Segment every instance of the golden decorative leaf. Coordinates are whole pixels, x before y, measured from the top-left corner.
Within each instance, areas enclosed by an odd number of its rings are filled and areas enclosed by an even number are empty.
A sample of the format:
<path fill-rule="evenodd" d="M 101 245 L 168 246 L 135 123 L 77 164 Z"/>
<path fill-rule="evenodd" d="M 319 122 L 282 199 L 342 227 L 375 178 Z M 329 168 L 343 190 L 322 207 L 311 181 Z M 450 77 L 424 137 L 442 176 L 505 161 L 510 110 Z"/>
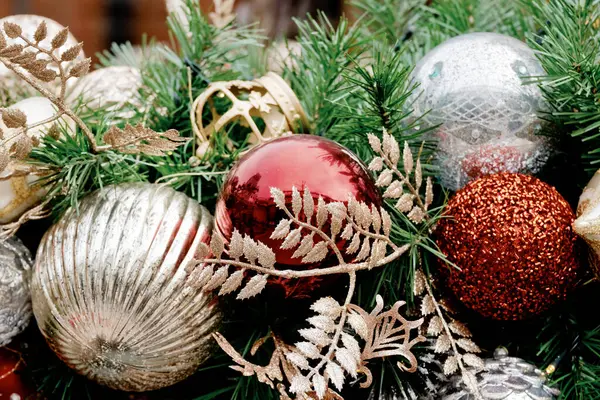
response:
<path fill-rule="evenodd" d="M 421 163 L 420 159 L 417 159 L 415 170 L 414 180 L 415 182 L 415 190 L 419 190 L 422 184 L 422 170 Z"/>
<path fill-rule="evenodd" d="M 433 185 L 432 178 L 428 177 L 426 181 L 425 205 L 426 210 L 433 202 L 434 195 L 433 192 Z"/>
<path fill-rule="evenodd" d="M 270 269 L 274 268 L 276 261 L 276 256 L 272 249 L 260 241 L 258 244 L 258 261 L 261 266 L 265 268 Z"/>
<path fill-rule="evenodd" d="M 372 133 L 367 134 L 369 144 L 375 153 L 381 153 L 381 142 L 379 138 L 375 135 Z"/>
<path fill-rule="evenodd" d="M 369 163 L 368 168 L 368 169 L 374 172 L 378 172 L 382 170 L 383 168 L 383 159 L 380 157 L 376 157 Z"/>
<path fill-rule="evenodd" d="M 431 336 L 437 336 L 442 332 L 444 328 L 442 319 L 438 316 L 437 315 L 433 317 L 432 317 L 429 323 L 427 331 L 427 334 Z"/>
<path fill-rule="evenodd" d="M 22 128 L 26 126 L 27 122 L 27 117 L 25 113 L 20 110 L 16 109 L 2 109 L 1 114 L 2 119 L 7 128 Z"/>
<path fill-rule="evenodd" d="M 224 242 L 220 234 L 216 233 L 212 235 L 210 243 L 210 246 L 213 256 L 219 260 L 224 250 Z"/>
<path fill-rule="evenodd" d="M 238 300 L 241 300 L 256 296 L 264 289 L 267 283 L 268 277 L 267 275 L 258 274 L 253 277 L 239 293 L 237 297 Z"/>
<path fill-rule="evenodd" d="M 329 251 L 328 247 L 326 242 L 320 240 L 310 251 L 302 260 L 303 263 L 313 263 L 322 261 L 328 255 Z"/>
<path fill-rule="evenodd" d="M 54 81 L 57 77 L 58 76 L 56 72 L 56 71 L 49 69 L 42 69 L 44 70 L 34 71 L 30 71 L 33 76 L 38 79 L 44 82 L 50 82 Z"/>
<path fill-rule="evenodd" d="M 237 270 L 227 278 L 227 279 L 223 284 L 218 294 L 221 296 L 223 296 L 233 292 L 238 289 L 241 285 L 243 281 L 244 275 L 244 270 Z"/>
<path fill-rule="evenodd" d="M 302 199 L 300 194 L 298 190 L 294 185 L 292 188 L 292 210 L 295 217 L 298 218 L 299 214 L 302 209 Z"/>
<path fill-rule="evenodd" d="M 89 58 L 85 58 L 87 59 L 81 61 L 77 63 L 73 66 L 71 68 L 69 71 L 69 76 L 72 77 L 81 77 L 87 74 L 90 68 L 91 64 L 91 59 Z"/>
<path fill-rule="evenodd" d="M 435 343 L 434 350 L 437 353 L 445 353 L 450 350 L 452 341 L 450 337 L 445 334 L 441 334 L 437 339 Z"/>
<path fill-rule="evenodd" d="M 4 47 L 0 50 L 0 57 L 11 58 L 18 56 L 23 50 L 23 46 L 18 44 L 13 44 L 8 46 Z"/>
<path fill-rule="evenodd" d="M 394 180 L 387 188 L 384 193 L 383 196 L 385 198 L 396 199 L 401 197 L 403 193 L 403 185 L 400 181 L 396 180 Z"/>
<path fill-rule="evenodd" d="M 144 154 L 152 156 L 163 156 L 189 141 L 189 138 L 180 137 L 176 130 L 169 130 L 162 133 L 156 132 L 142 125 L 132 126 L 127 124 L 123 130 L 113 125 L 104 135 L 103 139 L 113 150 L 128 154 Z"/>
<path fill-rule="evenodd" d="M 314 233 L 309 234 L 311 235 L 306 235 L 302 240 L 299 245 L 297 249 L 292 256 L 292 258 L 298 258 L 303 257 L 309 253 L 313 248 L 314 242 L 313 243 Z"/>
<path fill-rule="evenodd" d="M 448 376 L 454 374 L 458 369 L 458 361 L 456 356 L 449 356 L 446 360 L 443 367 L 443 373 Z"/>
<path fill-rule="evenodd" d="M 52 49 L 56 49 L 62 47 L 66 42 L 68 38 L 69 33 L 69 29 L 65 27 L 65 28 L 61 29 L 54 37 L 51 42 Z"/>
<path fill-rule="evenodd" d="M 0 50 L 4 49 L 7 45 L 6 39 L 3 34 L 1 30 L 0 33 Z"/>
<path fill-rule="evenodd" d="M 389 237 L 389 236 L 391 232 L 392 222 L 391 217 L 388 212 L 384 209 L 382 207 L 381 211 L 382 217 L 382 226 L 384 235 Z"/>
<path fill-rule="evenodd" d="M 328 213 L 327 205 L 323 198 L 320 195 L 317 202 L 317 228 L 321 229 L 326 221 L 327 221 Z"/>
<path fill-rule="evenodd" d="M 243 254 L 244 250 L 244 241 L 242 236 L 238 230 L 234 229 L 229 245 L 229 256 L 236 260 L 240 258 Z"/>
<path fill-rule="evenodd" d="M 255 241 L 248 236 L 246 235 L 243 240 L 244 240 L 243 249 L 244 257 L 247 259 L 249 263 L 254 264 L 258 257 L 258 246 Z"/>
<path fill-rule="evenodd" d="M 65 62 L 69 61 L 73 61 L 80 53 L 83 47 L 83 43 L 79 43 L 64 51 L 61 55 L 61 61 Z"/>
<path fill-rule="evenodd" d="M 283 239 L 289 234 L 290 230 L 291 222 L 293 221 L 286 219 L 282 219 L 278 224 L 270 236 L 270 239 L 278 240 L 279 239 Z"/>
<path fill-rule="evenodd" d="M 22 33 L 22 28 L 17 24 L 11 22 L 5 21 L 3 27 L 4 27 L 4 31 L 9 38 L 14 39 L 18 38 Z"/>
<path fill-rule="evenodd" d="M 407 217 L 413 222 L 418 224 L 422 222 L 423 222 L 424 218 L 425 218 L 425 214 L 421 207 L 418 206 L 414 206 L 411 211 L 407 214 Z"/>
<path fill-rule="evenodd" d="M 350 244 L 346 250 L 346 254 L 350 255 L 355 253 L 359 250 L 360 246 L 360 233 L 356 232 L 354 235 Z"/>
<path fill-rule="evenodd" d="M 393 172 L 389 169 L 385 169 L 378 177 L 376 181 L 376 186 L 381 187 L 385 187 L 391 184 L 391 183 L 393 179 Z"/>
<path fill-rule="evenodd" d="M 408 179 L 408 176 L 412 171 L 414 163 L 413 157 L 412 153 L 408 144 L 405 140 L 404 144 L 403 157 L 404 170 Z"/>
<path fill-rule="evenodd" d="M 38 26 L 34 34 L 34 40 L 39 43 L 47 37 L 47 26 L 45 21 L 42 21 Z"/>
<path fill-rule="evenodd" d="M 370 246 L 370 242 L 369 238 L 365 238 L 363 241 L 360 251 L 356 258 L 356 261 L 359 262 L 364 260 L 369 256 L 371 247 Z"/>
<path fill-rule="evenodd" d="M 468 365 L 477 369 L 482 369 L 486 366 L 485 365 L 484 361 L 479 357 L 473 354 L 467 353 L 462 356 L 464 363 Z"/>
<path fill-rule="evenodd" d="M 482 351 L 481 350 L 472 340 L 465 338 L 459 338 L 456 342 L 457 345 L 463 349 L 468 352 L 474 353 L 478 353 Z"/>
<path fill-rule="evenodd" d="M 467 326 L 460 322 L 455 320 L 454 320 L 450 322 L 449 327 L 452 332 L 459 335 L 463 337 L 471 337 L 472 335 L 470 331 L 467 327 Z"/>
<path fill-rule="evenodd" d="M 423 299 L 421 305 L 421 313 L 424 317 L 425 316 L 432 314 L 436 310 L 435 303 L 432 297 L 428 294 L 423 297 Z"/>
<path fill-rule="evenodd" d="M 342 239 L 349 240 L 353 237 L 354 232 L 353 230 L 353 226 L 350 224 L 346 224 L 346 225 L 341 235 L 340 236 Z"/>
<path fill-rule="evenodd" d="M 290 231 L 290 232 L 285 239 L 281 245 L 280 248 L 285 250 L 287 249 L 291 249 L 297 246 L 301 239 L 302 235 L 302 228 L 300 227 Z"/>
<path fill-rule="evenodd" d="M 275 204 L 279 209 L 285 209 L 285 195 L 281 189 L 273 187 L 270 188 L 271 197 L 272 197 Z"/>
<path fill-rule="evenodd" d="M 419 296 L 424 293 L 424 292 L 426 288 L 426 277 L 422 270 L 418 268 L 415 272 L 414 281 L 414 294 L 415 296 Z"/>
<path fill-rule="evenodd" d="M 307 187 L 306 186 L 304 190 L 303 197 L 304 213 L 306 218 L 306 222 L 310 223 L 312 216 L 313 216 L 315 204 L 311 193 Z"/>
<path fill-rule="evenodd" d="M 219 268 L 217 270 L 213 275 L 207 284 L 204 286 L 204 290 L 209 291 L 215 290 L 223 285 L 229 276 L 229 271 L 228 273 L 229 266 L 226 265 Z"/>

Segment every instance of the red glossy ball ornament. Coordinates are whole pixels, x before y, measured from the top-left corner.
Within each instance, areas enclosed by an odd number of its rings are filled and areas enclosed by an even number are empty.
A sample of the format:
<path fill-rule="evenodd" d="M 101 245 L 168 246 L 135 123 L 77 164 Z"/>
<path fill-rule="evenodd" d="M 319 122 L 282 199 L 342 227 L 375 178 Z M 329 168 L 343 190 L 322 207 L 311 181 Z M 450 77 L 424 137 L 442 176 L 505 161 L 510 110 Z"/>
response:
<path fill-rule="evenodd" d="M 270 188 L 275 187 L 281 189 L 286 195 L 286 202 L 291 210 L 291 193 L 294 186 L 302 192 L 305 187 L 309 189 L 316 203 L 319 195 L 327 202 L 337 201 L 346 202 L 349 194 L 366 203 L 380 205 L 381 201 L 379 192 L 366 168 L 360 160 L 346 148 L 330 140 L 318 136 L 304 135 L 293 135 L 273 140 L 255 148 L 243 156 L 230 172 L 225 182 L 216 208 L 215 219 L 218 230 L 226 239 L 230 238 L 234 229 L 268 245 L 276 253 L 277 269 L 296 268 L 310 268 L 332 266 L 336 261 L 331 257 L 316 265 L 301 264 L 301 259 L 291 257 L 295 251 L 279 249 L 283 241 L 270 239 L 271 234 L 281 219 L 286 218 L 285 213 L 276 207 L 271 197 Z M 298 281 L 280 280 L 286 290 L 288 296 L 301 297 L 311 290 L 303 286 L 305 281 L 311 286 L 314 281 L 307 280 Z M 330 227 L 325 226 L 326 234 Z"/>
<path fill-rule="evenodd" d="M 511 173 L 501 173 L 483 177 L 471 182 L 452 197 L 445 210 L 445 218 L 441 220 L 436 231 L 438 245 L 449 260 L 459 268 L 448 267 L 447 282 L 450 288 L 465 305 L 485 316 L 500 320 L 522 320 L 540 314 L 562 299 L 577 285 L 579 266 L 576 244 L 577 238 L 571 227 L 575 216 L 570 206 L 554 188 L 534 177 Z"/>
<path fill-rule="evenodd" d="M 21 364 L 20 357 L 17 353 L 5 348 L 0 348 L 0 399 L 13 400 L 24 400 L 35 391 L 25 385 L 19 372 L 19 368 Z"/>

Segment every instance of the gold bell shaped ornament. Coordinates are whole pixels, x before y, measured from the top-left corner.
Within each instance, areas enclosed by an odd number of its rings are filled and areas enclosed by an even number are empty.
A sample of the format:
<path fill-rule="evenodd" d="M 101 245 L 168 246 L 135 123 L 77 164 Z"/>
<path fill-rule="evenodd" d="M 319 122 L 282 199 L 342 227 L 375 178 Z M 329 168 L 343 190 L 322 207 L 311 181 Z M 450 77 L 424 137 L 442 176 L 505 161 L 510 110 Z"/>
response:
<path fill-rule="evenodd" d="M 583 191 L 580 197 L 577 209 L 577 218 L 573 224 L 573 229 L 579 236 L 585 240 L 589 247 L 589 256 L 590 264 L 595 274 L 596 278 L 600 279 L 600 169 L 594 175 Z"/>
<path fill-rule="evenodd" d="M 230 81 L 214 82 L 194 101 L 191 116 L 192 126 L 196 136 L 200 143 L 196 153 L 199 158 L 203 157 L 212 145 L 214 135 L 227 131 L 235 122 L 249 129 L 247 143 L 252 147 L 282 136 L 294 133 L 302 133 L 309 123 L 306 115 L 297 97 L 288 84 L 278 75 L 270 71 L 268 74 L 253 81 Z M 235 148 L 232 138 L 228 137 L 226 142 L 229 149 Z"/>
<path fill-rule="evenodd" d="M 5 224 L 15 221 L 29 209 L 33 207 L 41 201 L 47 192 L 37 181 L 41 178 L 33 173 L 21 172 L 27 170 L 26 165 L 20 161 L 12 160 L 9 164 L 0 174 L 0 224 Z M 22 111 L 26 115 L 28 126 L 33 126 L 52 118 L 56 113 L 56 107 L 47 99 L 43 97 L 32 97 L 14 104 L 8 108 Z M 63 116 L 56 121 L 41 124 L 26 130 L 26 134 L 33 139 L 39 140 L 46 134 L 53 124 L 57 123 L 61 130 L 74 131 L 75 125 L 71 119 Z M 16 128 L 7 128 L 0 119 L 0 128 L 3 132 L 4 139 L 0 140 L 0 146 L 7 149 L 17 142 L 20 135 Z"/>

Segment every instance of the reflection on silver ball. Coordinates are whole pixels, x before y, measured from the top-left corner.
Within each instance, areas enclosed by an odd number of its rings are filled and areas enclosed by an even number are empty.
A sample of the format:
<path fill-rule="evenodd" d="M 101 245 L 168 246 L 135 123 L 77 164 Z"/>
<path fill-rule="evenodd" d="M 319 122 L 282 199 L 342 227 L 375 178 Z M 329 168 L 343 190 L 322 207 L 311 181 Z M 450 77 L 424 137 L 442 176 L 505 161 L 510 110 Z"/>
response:
<path fill-rule="evenodd" d="M 20 241 L 16 238 L 12 238 L 0 243 L 0 347 L 7 345 L 12 339 L 26 328 L 31 318 L 32 313 L 31 306 L 30 286 L 32 261 L 30 253 Z"/>
<path fill-rule="evenodd" d="M 538 115 L 538 111 L 547 109 L 541 90 L 536 84 L 523 84 L 523 78 L 545 75 L 545 71 L 532 50 L 522 42 L 509 36 L 492 33 L 469 33 L 450 39 L 430 51 L 417 65 L 413 73 L 413 80 L 420 85 L 415 92 L 414 104 L 415 116 L 425 115 L 418 126 L 420 130 L 440 125 L 432 134 L 438 142 L 437 162 L 439 166 L 442 184 L 449 189 L 457 190 L 471 180 L 487 174 L 505 171 L 537 174 L 548 158 L 551 148 L 548 138 L 535 135 L 543 129 L 543 121 Z"/>
<path fill-rule="evenodd" d="M 188 377 L 209 357 L 213 348 L 212 334 L 218 328 L 221 317 L 214 296 L 192 288 L 191 273 L 185 268 L 196 254 L 200 244 L 209 242 L 213 219 L 206 209 L 185 195 L 165 186 L 139 183 L 106 187 L 82 200 L 78 210 L 71 209 L 45 235 L 39 248 L 32 280 L 33 309 L 38 325 L 49 345 L 65 363 L 85 377 L 115 389 L 127 391 L 148 391 L 172 385 Z"/>

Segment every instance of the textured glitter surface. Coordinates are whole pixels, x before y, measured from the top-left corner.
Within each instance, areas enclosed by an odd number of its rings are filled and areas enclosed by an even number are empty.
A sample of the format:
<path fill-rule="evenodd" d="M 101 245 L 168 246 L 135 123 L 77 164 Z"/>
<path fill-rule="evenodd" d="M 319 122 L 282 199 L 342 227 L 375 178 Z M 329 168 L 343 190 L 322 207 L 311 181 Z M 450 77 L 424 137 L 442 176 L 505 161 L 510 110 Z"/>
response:
<path fill-rule="evenodd" d="M 500 173 L 475 180 L 457 193 L 449 202 L 445 212 L 449 218 L 443 219 L 436 232 L 438 245 L 451 262 L 461 269 L 449 268 L 448 285 L 464 304 L 485 316 L 500 320 L 519 320 L 538 315 L 563 298 L 575 284 L 579 267 L 576 251 L 576 237 L 571 226 L 575 216 L 569 205 L 554 188 L 533 177 L 520 174 Z"/>

